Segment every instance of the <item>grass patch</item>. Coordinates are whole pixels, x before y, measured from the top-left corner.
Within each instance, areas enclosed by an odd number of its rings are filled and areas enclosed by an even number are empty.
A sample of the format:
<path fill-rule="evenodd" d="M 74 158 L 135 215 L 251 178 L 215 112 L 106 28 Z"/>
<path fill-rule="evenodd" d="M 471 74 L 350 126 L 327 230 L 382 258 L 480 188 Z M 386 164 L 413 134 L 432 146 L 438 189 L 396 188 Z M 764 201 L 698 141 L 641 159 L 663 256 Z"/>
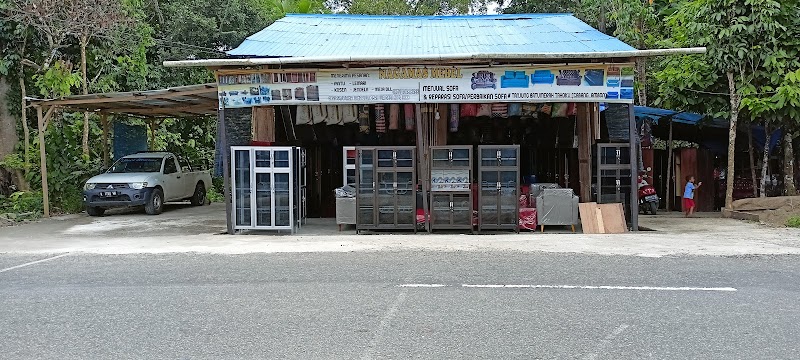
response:
<path fill-rule="evenodd" d="M 793 216 L 788 219 L 787 218 L 786 226 L 794 228 L 800 228 L 800 216 Z"/>

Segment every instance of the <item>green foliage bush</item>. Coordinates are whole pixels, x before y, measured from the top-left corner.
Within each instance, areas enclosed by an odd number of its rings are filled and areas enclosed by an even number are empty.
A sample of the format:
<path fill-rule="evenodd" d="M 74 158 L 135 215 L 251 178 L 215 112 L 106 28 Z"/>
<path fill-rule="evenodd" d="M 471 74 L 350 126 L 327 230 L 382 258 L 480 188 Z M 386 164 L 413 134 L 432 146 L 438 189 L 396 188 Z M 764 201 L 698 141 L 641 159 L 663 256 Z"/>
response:
<path fill-rule="evenodd" d="M 800 228 L 800 216 L 793 216 L 789 218 L 786 223 L 786 226 L 794 228 Z"/>
<path fill-rule="evenodd" d="M 223 179 L 219 177 L 215 177 L 212 179 L 213 185 L 207 189 L 207 195 L 208 199 L 212 202 L 223 202 L 224 198 Z"/>
<path fill-rule="evenodd" d="M 0 213 L 10 213 L 15 215 L 12 219 L 16 220 L 33 219 L 40 217 L 43 212 L 43 204 L 42 193 L 38 191 L 34 192 L 25 192 L 19 191 L 13 193 L 7 197 L 0 195 Z"/>

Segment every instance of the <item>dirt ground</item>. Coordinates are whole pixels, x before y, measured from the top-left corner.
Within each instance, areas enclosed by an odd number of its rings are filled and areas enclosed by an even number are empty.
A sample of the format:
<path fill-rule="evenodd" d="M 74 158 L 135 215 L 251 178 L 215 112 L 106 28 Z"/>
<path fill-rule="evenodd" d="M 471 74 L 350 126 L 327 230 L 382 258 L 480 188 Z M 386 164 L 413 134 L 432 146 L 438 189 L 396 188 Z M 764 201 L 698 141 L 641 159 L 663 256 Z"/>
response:
<path fill-rule="evenodd" d="M 776 227 L 785 227 L 788 219 L 796 216 L 800 216 L 800 196 L 782 197 L 758 198 L 737 200 L 733 204 L 734 210 L 741 211 L 753 214 L 758 215 L 760 222 L 767 226 Z"/>

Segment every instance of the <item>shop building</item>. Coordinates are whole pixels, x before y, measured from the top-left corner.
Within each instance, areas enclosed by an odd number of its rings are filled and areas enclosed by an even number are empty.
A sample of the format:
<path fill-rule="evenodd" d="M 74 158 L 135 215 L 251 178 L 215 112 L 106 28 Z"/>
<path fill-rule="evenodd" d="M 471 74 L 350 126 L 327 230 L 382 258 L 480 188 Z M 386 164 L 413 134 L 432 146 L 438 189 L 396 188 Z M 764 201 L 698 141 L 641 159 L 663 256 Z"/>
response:
<path fill-rule="evenodd" d="M 229 230 L 285 226 L 287 221 L 301 226 L 304 216 L 332 218 L 346 211 L 361 230 L 418 230 L 459 229 L 464 231 L 509 230 L 549 225 L 536 210 L 536 197 L 543 188 L 573 189 L 574 197 L 563 191 L 546 200 L 555 225 L 573 225 L 577 218 L 577 200 L 623 203 L 629 228 L 638 229 L 637 176 L 642 169 L 633 107 L 635 58 L 676 53 L 699 53 L 705 49 L 638 50 L 566 14 L 519 14 L 480 16 L 423 16 L 289 15 L 248 38 L 224 59 L 169 61 L 165 66 L 203 66 L 216 71 L 219 100 L 218 172 L 226 178 Z M 352 185 L 357 196 L 347 208 L 335 198 L 335 188 Z M 247 146 L 268 146 L 272 149 L 246 149 Z"/>

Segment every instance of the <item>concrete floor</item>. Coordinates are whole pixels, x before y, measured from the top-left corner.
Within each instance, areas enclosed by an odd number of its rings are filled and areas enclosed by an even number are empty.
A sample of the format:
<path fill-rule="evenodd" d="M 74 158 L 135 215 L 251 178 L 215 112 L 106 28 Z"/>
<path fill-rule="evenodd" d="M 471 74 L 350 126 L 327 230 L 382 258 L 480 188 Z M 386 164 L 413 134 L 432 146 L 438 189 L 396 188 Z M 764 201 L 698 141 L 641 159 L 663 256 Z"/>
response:
<path fill-rule="evenodd" d="M 496 250 L 503 251 L 570 253 L 649 256 L 694 255 L 732 256 L 748 254 L 800 254 L 800 229 L 771 228 L 750 222 L 726 219 L 704 214 L 687 220 L 677 213 L 661 213 L 655 216 L 640 216 L 641 225 L 654 231 L 609 235 L 574 234 L 565 228 L 546 228 L 546 233 L 534 232 L 500 232 L 493 234 L 469 235 L 461 233 L 375 233 L 357 236 L 352 228 L 340 232 L 332 219 L 309 219 L 306 225 L 295 235 L 262 232 L 233 236 L 225 234 L 224 205 L 216 203 L 209 206 L 193 207 L 186 204 L 169 204 L 162 215 L 149 216 L 139 211 L 129 210 L 110 212 L 108 216 L 90 217 L 84 214 L 68 215 L 0 229 L 0 253 L 55 253 L 70 252 L 117 254 L 144 253 L 181 253 L 190 252 L 232 254 L 254 253 L 304 252 L 400 251 L 407 250 L 458 251 Z"/>

